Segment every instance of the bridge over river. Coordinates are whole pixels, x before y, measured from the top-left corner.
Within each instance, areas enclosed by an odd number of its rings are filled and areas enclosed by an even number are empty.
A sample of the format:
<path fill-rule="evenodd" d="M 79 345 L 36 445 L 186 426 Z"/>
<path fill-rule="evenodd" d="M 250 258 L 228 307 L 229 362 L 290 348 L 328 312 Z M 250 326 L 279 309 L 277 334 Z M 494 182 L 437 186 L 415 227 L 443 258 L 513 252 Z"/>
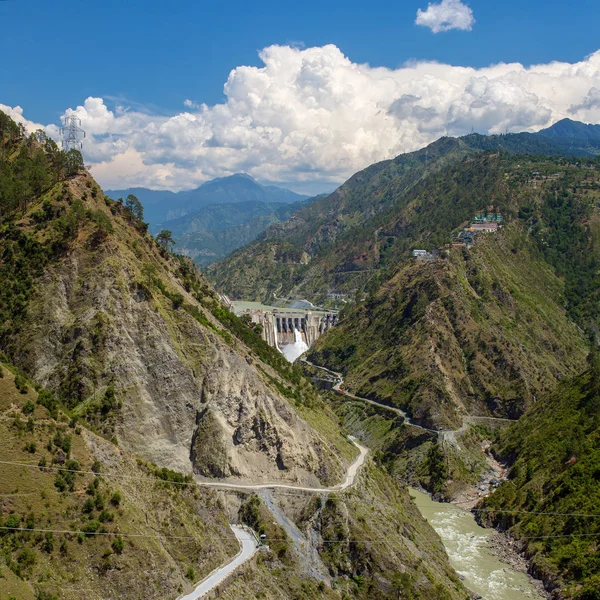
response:
<path fill-rule="evenodd" d="M 239 316 L 246 314 L 250 316 L 253 322 L 261 325 L 263 329 L 262 338 L 272 346 L 281 348 L 286 345 L 293 344 L 297 341 L 295 334 L 296 330 L 301 335 L 302 339 L 309 347 L 331 327 L 337 323 L 338 316 L 336 311 L 329 311 L 317 309 L 293 308 L 283 308 L 264 305 L 256 302 L 234 301 L 231 304 L 234 312 Z"/>

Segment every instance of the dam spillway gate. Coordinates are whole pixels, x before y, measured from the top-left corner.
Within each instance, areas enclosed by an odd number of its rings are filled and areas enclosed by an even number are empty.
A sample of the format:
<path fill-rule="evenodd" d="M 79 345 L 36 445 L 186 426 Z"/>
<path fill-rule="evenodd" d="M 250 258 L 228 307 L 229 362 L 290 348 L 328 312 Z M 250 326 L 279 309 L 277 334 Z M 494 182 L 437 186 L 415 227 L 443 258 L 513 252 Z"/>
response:
<path fill-rule="evenodd" d="M 270 310 L 247 308 L 236 313 L 240 315 L 246 314 L 250 316 L 253 323 L 261 324 L 262 330 L 262 338 L 273 347 L 281 347 L 295 342 L 295 330 L 300 333 L 304 342 L 310 347 L 323 334 L 337 323 L 338 316 L 336 312 L 330 312 L 292 309 L 280 309 L 274 308 Z"/>

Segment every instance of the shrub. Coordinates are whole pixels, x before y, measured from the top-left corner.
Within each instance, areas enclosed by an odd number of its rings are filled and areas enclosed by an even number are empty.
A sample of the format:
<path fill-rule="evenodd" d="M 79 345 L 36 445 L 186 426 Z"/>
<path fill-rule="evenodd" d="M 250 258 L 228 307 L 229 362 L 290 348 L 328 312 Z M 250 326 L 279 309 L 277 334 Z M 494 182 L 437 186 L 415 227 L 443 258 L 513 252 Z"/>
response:
<path fill-rule="evenodd" d="M 91 520 L 83 526 L 82 531 L 84 533 L 87 535 L 90 535 L 97 532 L 100 527 L 100 522 L 96 520 Z"/>
<path fill-rule="evenodd" d="M 108 522 L 113 522 L 114 520 L 114 514 L 111 512 L 106 510 L 102 510 L 99 516 L 99 521 L 103 523 Z"/>
<path fill-rule="evenodd" d="M 16 387 L 21 394 L 26 394 L 28 390 L 28 388 L 27 383 L 25 379 L 21 374 L 16 374 L 14 382 Z"/>
<path fill-rule="evenodd" d="M 24 405 L 22 409 L 23 414 L 28 415 L 32 414 L 34 410 L 34 405 L 32 401 L 28 399 Z"/>
<path fill-rule="evenodd" d="M 112 548 L 115 553 L 120 555 L 123 551 L 124 547 L 124 542 L 122 537 L 121 536 L 117 536 L 113 542 L 112 544 Z"/>
<path fill-rule="evenodd" d="M 43 544 L 42 545 L 42 550 L 45 552 L 49 554 L 52 552 L 54 547 L 53 542 L 53 536 L 52 532 L 46 532 L 45 536 L 45 540 Z"/>
<path fill-rule="evenodd" d="M 17 556 L 17 561 L 21 567 L 27 568 L 33 566 L 36 562 L 36 554 L 34 550 L 30 548 L 26 547 L 21 550 Z"/>
<path fill-rule="evenodd" d="M 56 488 L 57 488 L 59 492 L 62 492 L 66 490 L 68 486 L 67 482 L 64 479 L 61 473 L 57 473 L 54 484 Z"/>
<path fill-rule="evenodd" d="M 99 492 L 97 492 L 94 499 L 95 505 L 98 510 L 100 510 L 104 509 L 105 505 L 105 498 L 103 494 Z"/>
<path fill-rule="evenodd" d="M 121 500 L 121 496 L 119 492 L 115 492 L 112 496 L 110 502 L 112 505 L 118 507 L 120 504 Z"/>
<path fill-rule="evenodd" d="M 171 295 L 171 297 L 172 305 L 175 310 L 179 309 L 183 304 L 184 300 L 184 298 L 182 294 L 178 293 L 175 293 Z"/>

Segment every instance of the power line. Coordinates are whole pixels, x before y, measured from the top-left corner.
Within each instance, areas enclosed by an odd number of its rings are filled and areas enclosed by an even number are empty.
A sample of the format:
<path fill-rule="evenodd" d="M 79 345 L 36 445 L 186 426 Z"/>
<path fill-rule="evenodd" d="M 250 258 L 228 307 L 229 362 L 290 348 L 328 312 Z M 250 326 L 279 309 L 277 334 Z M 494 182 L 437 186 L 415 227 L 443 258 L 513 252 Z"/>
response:
<path fill-rule="evenodd" d="M 88 474 L 96 476 L 103 476 L 109 479 L 125 479 L 143 481 L 154 483 L 164 483 L 186 487 L 210 487 L 218 490 L 220 485 L 236 485 L 235 483 L 225 482 L 198 482 L 194 480 L 187 482 L 177 482 L 159 478 L 112 474 L 83 470 L 70 469 L 62 467 L 46 466 L 41 466 L 37 464 L 12 461 L 0 461 L 0 464 L 4 464 L 46 470 L 69 472 L 79 474 Z M 305 497 L 309 494 L 323 494 L 334 495 L 341 494 L 352 489 L 333 491 L 313 489 L 314 490 L 300 490 L 296 492 L 288 489 L 281 490 L 277 488 L 278 483 L 272 483 L 258 484 L 265 487 L 254 490 L 242 487 L 247 484 L 239 483 L 240 488 L 226 488 L 245 493 L 251 493 L 255 491 L 266 490 L 277 491 L 278 494 Z M 524 514 L 540 516 L 583 517 L 600 518 L 600 513 L 566 513 L 546 511 L 525 511 L 516 509 L 474 508 L 470 512 L 488 512 L 508 514 Z M 419 504 L 413 501 L 414 505 L 420 508 L 430 508 L 430 506 Z M 447 504 L 451 506 L 457 506 L 452 503 Z"/>
<path fill-rule="evenodd" d="M 90 532 L 74 530 L 48 529 L 0 526 L 0 530 L 20 532 L 34 532 L 45 533 L 68 534 L 75 535 L 82 534 L 88 536 L 115 536 L 141 538 L 161 539 L 165 538 L 170 539 L 189 539 L 198 540 L 199 536 L 185 536 L 149 534 L 141 534 L 114 532 Z M 373 539 L 356 539 L 348 538 L 319 540 L 319 543 L 328 544 L 343 543 L 384 543 L 396 541 L 400 538 L 406 537 L 399 534 L 398 536 Z M 517 538 L 517 541 L 540 539 L 600 536 L 600 532 L 596 533 L 576 534 L 568 534 L 526 537 Z M 268 542 L 285 542 L 290 541 L 290 538 L 268 538 Z M 230 540 L 233 538 L 225 536 L 209 535 L 209 539 Z"/>

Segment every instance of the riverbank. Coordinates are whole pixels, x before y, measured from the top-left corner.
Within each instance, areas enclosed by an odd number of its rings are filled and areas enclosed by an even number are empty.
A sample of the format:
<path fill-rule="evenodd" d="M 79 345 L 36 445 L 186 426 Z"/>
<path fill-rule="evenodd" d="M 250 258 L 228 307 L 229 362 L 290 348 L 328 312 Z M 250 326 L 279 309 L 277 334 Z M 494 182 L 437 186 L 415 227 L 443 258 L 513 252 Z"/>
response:
<path fill-rule="evenodd" d="M 509 535 L 494 529 L 483 527 L 491 533 L 486 541 L 485 548 L 495 557 L 516 571 L 524 574 L 538 593 L 538 597 L 549 600 L 551 596 L 545 589 L 542 581 L 534 578 L 529 574 L 528 561 L 522 553 L 521 544 Z M 508 468 L 496 459 L 490 451 L 490 442 L 484 441 L 481 445 L 489 469 L 483 473 L 479 483 L 463 490 L 451 500 L 451 504 L 470 512 L 503 481 L 507 478 Z"/>
<path fill-rule="evenodd" d="M 423 517 L 427 519 L 443 541 L 452 566 L 463 580 L 466 587 L 485 600 L 538 600 L 549 597 L 541 592 L 541 583 L 534 580 L 526 572 L 527 566 L 525 561 L 520 562 L 517 548 L 513 547 L 511 553 L 511 540 L 492 529 L 486 529 L 477 524 L 472 513 L 453 504 L 436 502 L 423 492 L 411 488 L 410 493 Z"/>
<path fill-rule="evenodd" d="M 502 481 L 506 480 L 507 474 L 507 466 L 501 463 L 491 454 L 490 449 L 491 442 L 485 441 L 481 443 L 481 449 L 486 461 L 487 469 L 482 472 L 479 482 L 463 489 L 451 498 L 451 503 L 467 510 L 473 509 L 481 500 L 489 495 Z"/>
<path fill-rule="evenodd" d="M 496 530 L 492 529 L 492 533 L 488 540 L 487 547 L 491 553 L 503 562 L 509 564 L 512 568 L 525 574 L 530 579 L 531 583 L 537 591 L 540 598 L 551 600 L 551 594 L 545 590 L 543 581 L 535 578 L 530 575 L 528 569 L 528 561 L 522 553 L 520 543 L 507 534 Z"/>

